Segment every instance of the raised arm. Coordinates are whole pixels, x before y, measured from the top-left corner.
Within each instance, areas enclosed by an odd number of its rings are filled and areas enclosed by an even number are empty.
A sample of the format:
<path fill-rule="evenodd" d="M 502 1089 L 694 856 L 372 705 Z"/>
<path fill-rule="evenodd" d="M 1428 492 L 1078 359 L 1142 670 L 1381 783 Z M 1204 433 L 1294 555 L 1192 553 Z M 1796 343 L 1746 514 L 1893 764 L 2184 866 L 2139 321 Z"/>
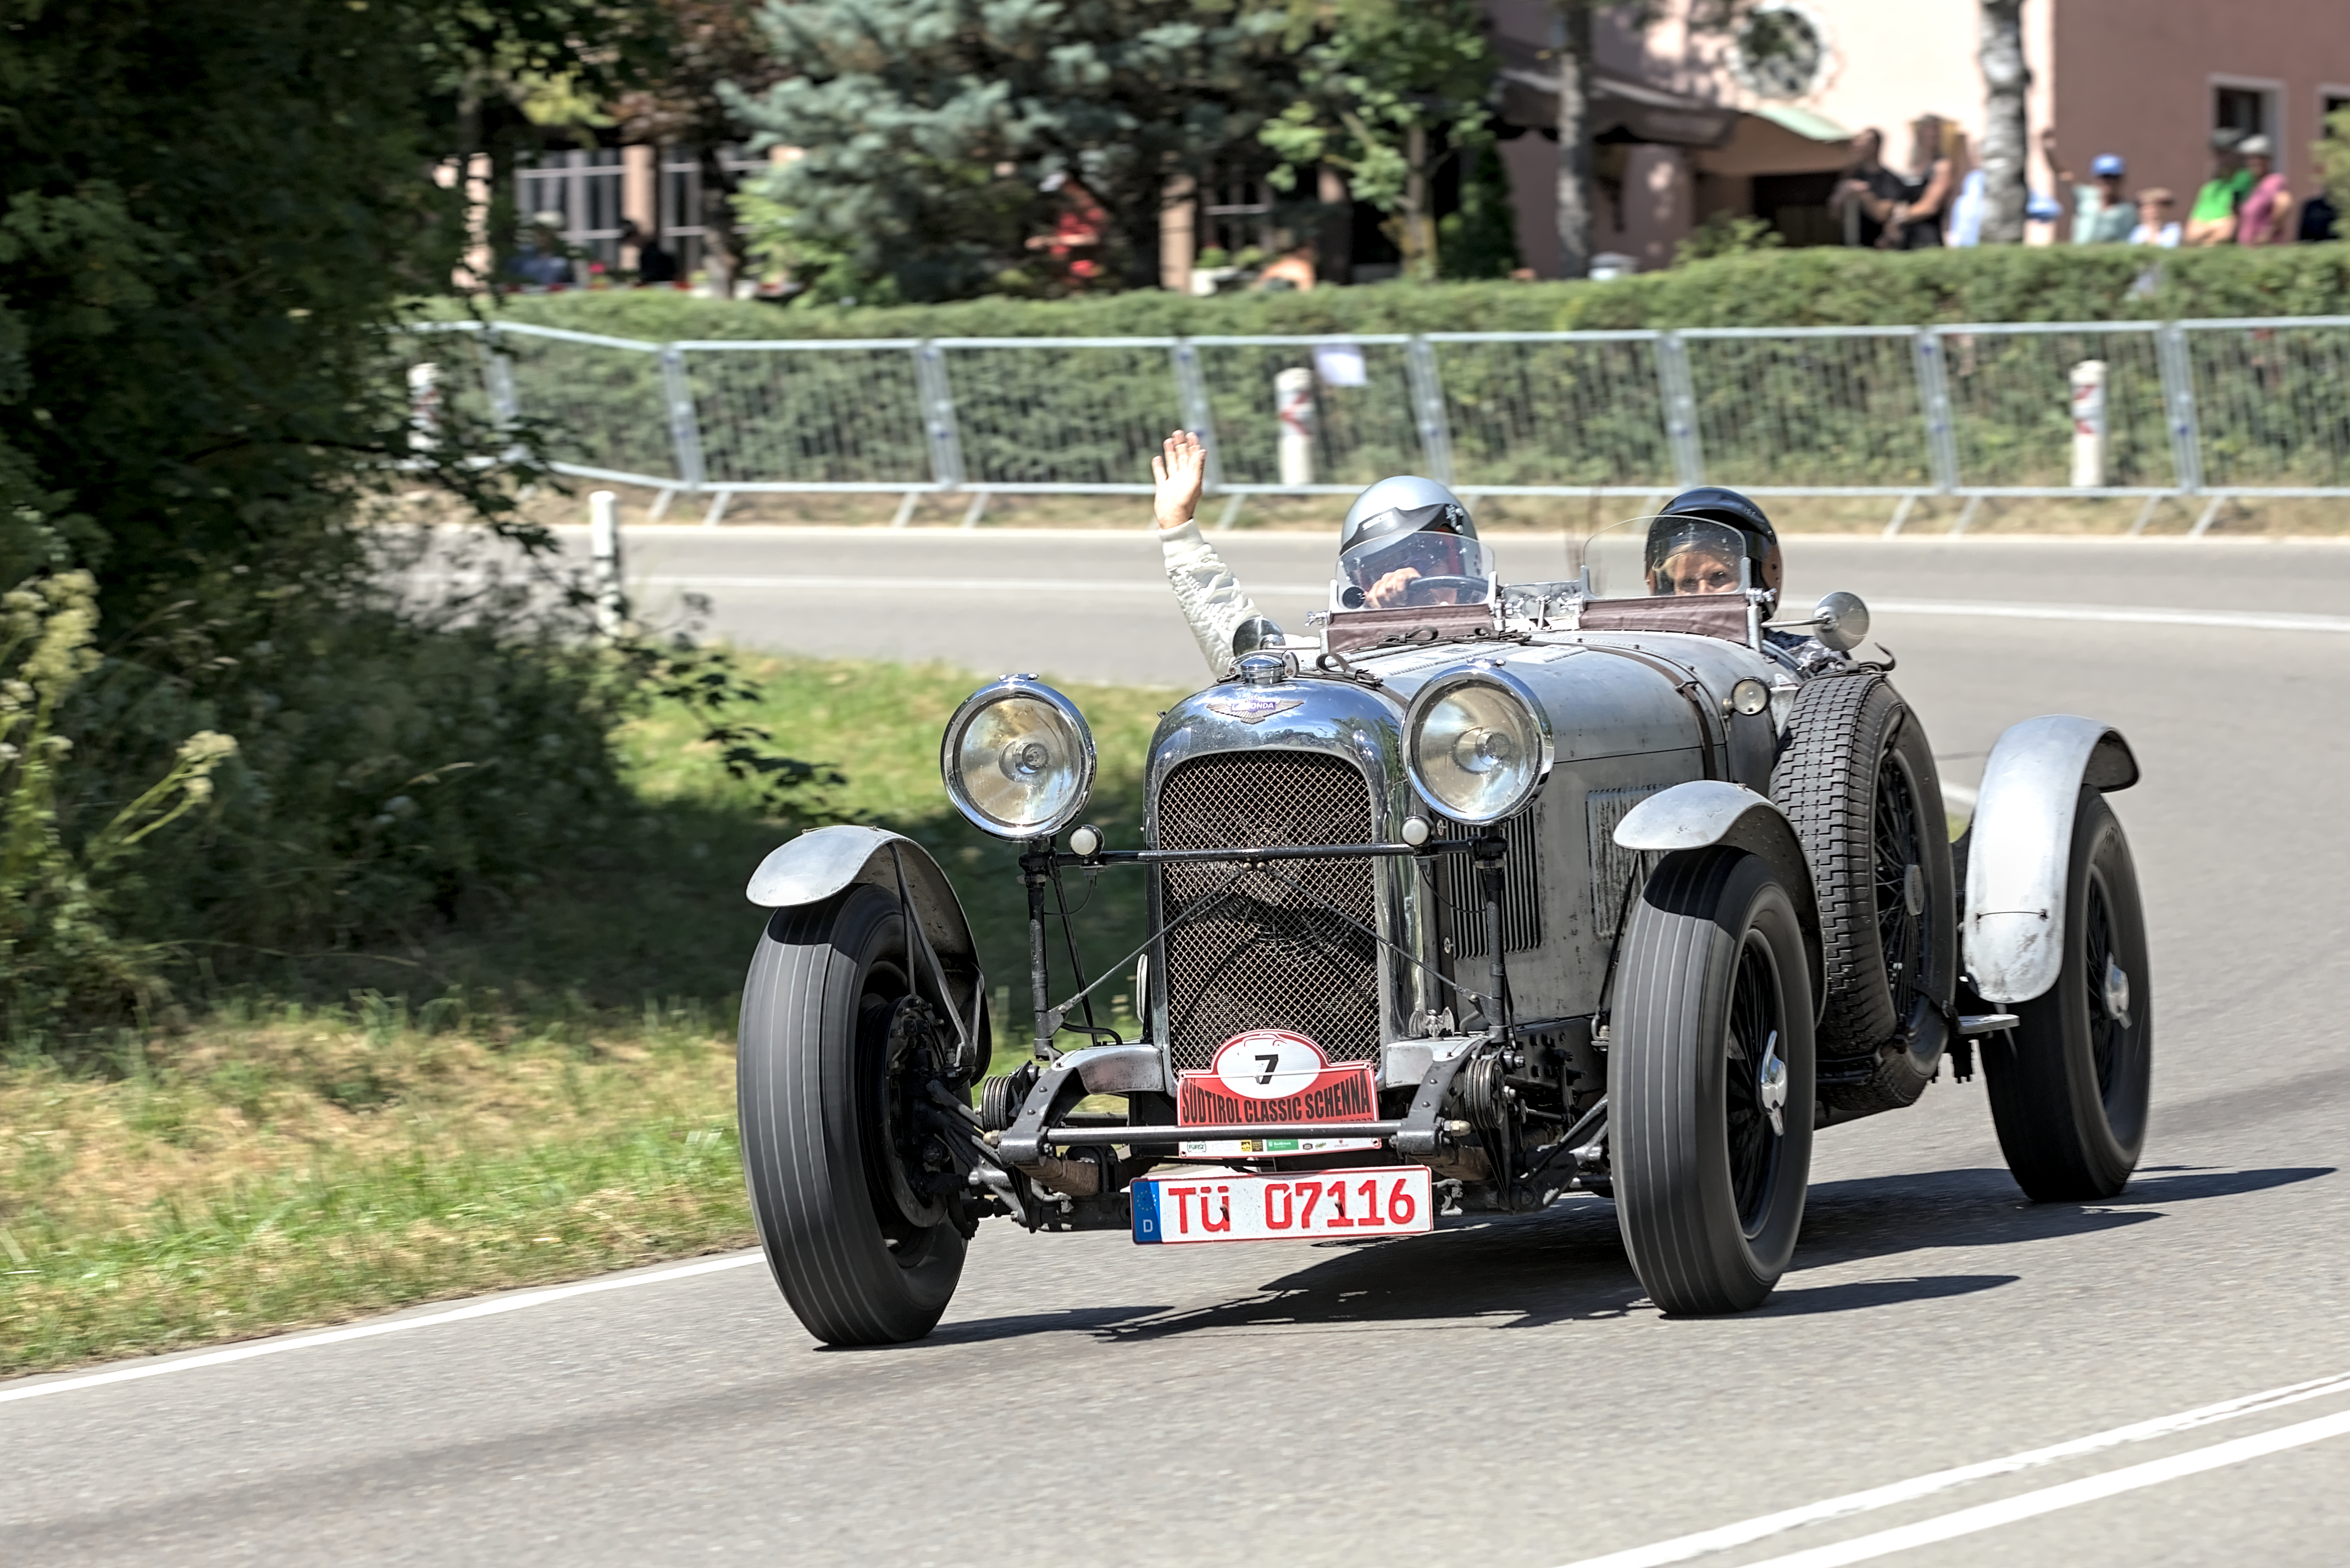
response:
<path fill-rule="evenodd" d="M 1205 484 L 1205 450 L 1195 433 L 1179 430 L 1170 434 L 1151 463 L 1154 483 L 1154 515 L 1168 577 L 1212 675 L 1220 678 L 1231 660 L 1232 634 L 1243 623 L 1262 614 L 1198 528 L 1194 516 Z"/>

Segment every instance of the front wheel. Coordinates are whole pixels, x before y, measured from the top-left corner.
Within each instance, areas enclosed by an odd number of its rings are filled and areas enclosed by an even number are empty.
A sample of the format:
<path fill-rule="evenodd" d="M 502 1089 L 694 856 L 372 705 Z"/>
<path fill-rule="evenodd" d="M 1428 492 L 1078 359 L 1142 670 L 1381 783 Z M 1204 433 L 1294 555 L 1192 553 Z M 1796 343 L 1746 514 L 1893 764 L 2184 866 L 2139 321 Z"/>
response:
<path fill-rule="evenodd" d="M 1813 1002 L 1803 933 L 1791 898 L 1765 861 L 1742 852 L 1718 848 L 1670 854 L 1647 884 L 1624 939 L 1609 1064 L 1611 1165 L 1622 1235 L 1640 1282 L 1662 1311 L 1707 1315 L 1751 1309 L 1765 1300 L 1792 1259 L 1806 1194 L 1814 1113 Z"/>
<path fill-rule="evenodd" d="M 2085 1201 L 2113 1197 L 2125 1186 L 2143 1149 L 2150 1087 L 2152 1012 L 2145 924 L 2134 865 L 2119 823 L 2096 789 L 2082 789 L 2068 857 L 2064 961 L 2056 983 L 2043 995 L 2016 1006 L 2020 1027 L 1986 1043 L 1984 1064 L 1988 1095 L 2003 1156 L 2019 1186 L 2036 1201 Z"/>
<path fill-rule="evenodd" d="M 764 1250 L 786 1302 L 809 1333 L 830 1345 L 879 1345 L 919 1339 L 936 1326 L 958 1282 L 966 1250 L 952 1199 L 941 1201 L 935 1159 L 924 1160 L 927 1085 L 941 1076 L 940 1044 L 906 961 L 908 935 L 897 898 L 861 884 L 820 905 L 776 910 L 764 933 L 744 986 L 738 1050 L 738 1112 L 746 1182 Z"/>

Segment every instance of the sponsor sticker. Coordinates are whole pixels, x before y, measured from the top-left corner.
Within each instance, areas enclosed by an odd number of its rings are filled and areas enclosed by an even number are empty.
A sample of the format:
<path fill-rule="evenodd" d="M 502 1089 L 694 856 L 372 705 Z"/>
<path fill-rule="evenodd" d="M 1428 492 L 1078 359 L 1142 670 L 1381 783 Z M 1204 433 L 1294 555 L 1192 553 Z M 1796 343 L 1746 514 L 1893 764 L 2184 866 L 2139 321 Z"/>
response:
<path fill-rule="evenodd" d="M 1375 1120 L 1378 1113 L 1375 1074 L 1368 1063 L 1332 1064 L 1315 1042 L 1285 1030 L 1258 1030 L 1235 1036 L 1219 1047 L 1207 1071 L 1180 1075 L 1178 1085 L 1177 1120 L 1179 1127 L 1294 1124 L 1335 1124 Z M 1265 1153 L 1310 1152 L 1265 1149 Z"/>

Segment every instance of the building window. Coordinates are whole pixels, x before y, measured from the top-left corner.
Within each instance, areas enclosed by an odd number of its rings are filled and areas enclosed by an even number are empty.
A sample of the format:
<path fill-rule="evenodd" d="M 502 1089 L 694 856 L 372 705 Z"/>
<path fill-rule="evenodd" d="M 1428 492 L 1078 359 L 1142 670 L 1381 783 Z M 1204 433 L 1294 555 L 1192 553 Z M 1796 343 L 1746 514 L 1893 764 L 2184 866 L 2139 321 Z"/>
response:
<path fill-rule="evenodd" d="M 656 227 L 661 245 L 676 259 L 681 278 L 691 278 L 704 265 L 704 234 L 702 168 L 698 153 L 691 148 L 670 147 L 659 150 Z M 768 160 L 744 155 L 739 148 L 730 146 L 720 149 L 721 164 L 741 182 L 770 168 Z"/>
<path fill-rule="evenodd" d="M 560 221 L 554 225 L 567 246 L 608 267 L 616 264 L 622 215 L 622 152 L 617 148 L 543 152 L 518 171 L 518 203 L 525 223 L 536 223 L 543 213 Z"/>
<path fill-rule="evenodd" d="M 1277 248 L 1274 219 L 1274 192 L 1260 174 L 1229 168 L 1217 168 L 1201 185 L 1201 249 L 1217 248 L 1230 254 L 1253 247 L 1270 253 Z"/>
<path fill-rule="evenodd" d="M 2274 107 L 2275 90 L 2268 88 L 2239 85 L 2218 85 L 2214 87 L 2213 130 L 2235 132 L 2238 139 L 2257 135 L 2267 136 L 2274 142 L 2278 134 Z"/>

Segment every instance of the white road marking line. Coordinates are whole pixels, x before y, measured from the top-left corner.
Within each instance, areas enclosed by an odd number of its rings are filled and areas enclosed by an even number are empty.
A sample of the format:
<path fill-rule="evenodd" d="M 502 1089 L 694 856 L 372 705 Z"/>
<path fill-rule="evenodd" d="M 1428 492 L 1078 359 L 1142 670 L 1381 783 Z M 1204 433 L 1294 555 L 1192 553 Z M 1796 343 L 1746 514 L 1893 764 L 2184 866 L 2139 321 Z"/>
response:
<path fill-rule="evenodd" d="M 1165 596 L 1172 602 L 1171 589 L 1164 580 L 1015 578 L 974 576 L 952 578 L 819 576 L 758 576 L 704 575 L 655 575 L 632 579 L 652 587 L 749 587 L 780 589 L 944 592 L 964 594 L 985 590 L 1014 590 L 1024 592 Z M 1328 586 L 1273 584 L 1254 586 L 1250 592 L 1261 596 L 1326 597 Z"/>
<path fill-rule="evenodd" d="M 1733 1548 L 1796 1528 L 1893 1506 L 1976 1481 L 2047 1465 L 2121 1446 L 2167 1437 L 2218 1422 L 2337 1394 L 2350 1394 L 2350 1374 L 2342 1374 L 2223 1401 L 1987 1461 L 1950 1469 L 1640 1547 L 1578 1561 L 1567 1568 L 1654 1568 Z"/>
<path fill-rule="evenodd" d="M 1939 1542 L 2321 1441 L 2350 1433 L 2350 1412 L 2344 1412 L 2031 1492 L 1846 1542 L 1764 1560 L 1750 1568 L 1835 1568 Z"/>
<path fill-rule="evenodd" d="M 2159 607 L 2119 607 L 2082 604 L 1888 599 L 1871 601 L 1871 608 L 1879 613 L 2350 634 L 2350 617 L 2310 614 L 2279 614 Z M 992 577 L 988 576 L 931 577 L 821 576 L 741 576 L 702 575 L 654 575 L 632 579 L 649 587 L 882 592 L 893 591 L 967 593 L 988 590 L 1095 595 L 1170 595 L 1166 583 L 1158 580 Z M 1326 597 L 1326 584 L 1266 584 L 1247 586 L 1258 597 Z"/>
<path fill-rule="evenodd" d="M 2350 633 L 2350 617 L 2308 614 L 2278 614 L 2158 607 L 2120 607 L 2064 603 L 2012 603 L 1887 599 L 1870 602 L 1872 609 L 1886 613 L 2219 628 L 2233 629 Z"/>
<path fill-rule="evenodd" d="M 244 1345 L 218 1351 L 0 1390 L 0 1404 L 228 1364 L 291 1351 L 354 1341 L 505 1314 L 578 1296 L 629 1289 L 745 1267 L 764 1261 L 764 1253 L 754 1252 L 668 1269 L 553 1288 L 419 1316 Z"/>

